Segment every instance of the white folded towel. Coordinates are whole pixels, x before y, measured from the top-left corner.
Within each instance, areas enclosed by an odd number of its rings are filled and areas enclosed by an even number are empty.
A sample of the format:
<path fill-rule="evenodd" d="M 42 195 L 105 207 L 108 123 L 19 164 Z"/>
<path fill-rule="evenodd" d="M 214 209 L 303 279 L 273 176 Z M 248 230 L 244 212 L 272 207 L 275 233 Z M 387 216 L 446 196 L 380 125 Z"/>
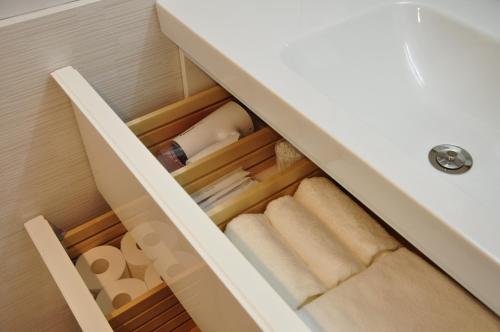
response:
<path fill-rule="evenodd" d="M 275 200 L 268 204 L 265 214 L 270 221 L 272 226 L 280 233 L 287 243 L 306 264 L 322 283 L 329 288 L 334 287 L 342 281 L 357 273 L 362 269 L 362 265 L 322 223 L 313 215 L 298 203 L 291 196 L 285 196 Z"/>
<path fill-rule="evenodd" d="M 295 193 L 294 198 L 323 222 L 365 265 L 369 265 L 378 254 L 384 251 L 397 249 L 401 244 L 390 235 L 364 210 L 346 194 L 342 192 L 339 188 L 326 178 L 316 177 L 317 178 L 304 179 Z"/>
<path fill-rule="evenodd" d="M 232 242 L 262 275 L 276 291 L 293 309 L 297 309 L 301 305 L 309 299 L 314 297 L 326 291 L 325 287 L 312 275 L 302 261 L 294 255 L 268 223 L 267 218 L 261 214 L 243 214 L 233 219 L 226 227 L 225 233 Z"/>
<path fill-rule="evenodd" d="M 500 330 L 500 320 L 486 309 L 454 282 L 420 258 L 405 248 L 401 248 L 378 259 L 367 269 L 303 307 L 298 313 L 314 330 L 344 332 L 400 332 L 404 331 L 447 332 L 470 332 L 474 331 L 491 332 Z"/>

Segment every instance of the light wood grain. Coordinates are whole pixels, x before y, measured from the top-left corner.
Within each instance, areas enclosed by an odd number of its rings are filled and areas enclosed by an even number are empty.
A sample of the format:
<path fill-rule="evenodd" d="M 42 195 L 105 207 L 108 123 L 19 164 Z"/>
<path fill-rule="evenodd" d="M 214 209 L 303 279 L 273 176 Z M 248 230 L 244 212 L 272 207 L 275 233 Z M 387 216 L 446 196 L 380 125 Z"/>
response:
<path fill-rule="evenodd" d="M 173 330 L 171 331 L 176 332 L 186 332 L 193 331 L 196 327 L 197 329 L 195 322 L 191 319 L 188 320 L 181 325 Z"/>
<path fill-rule="evenodd" d="M 125 324 L 136 316 L 140 315 L 147 310 L 163 300 L 172 296 L 172 292 L 168 286 L 163 283 L 148 291 L 139 297 L 133 300 L 120 308 L 115 310 L 109 314 L 108 319 L 112 327 L 116 328 Z"/>
<path fill-rule="evenodd" d="M 99 233 L 108 228 L 116 224 L 120 223 L 120 221 L 113 211 L 109 211 L 104 214 L 95 218 L 76 227 L 71 229 L 66 232 L 62 241 L 63 245 L 68 248 L 75 244 L 88 238 Z"/>
<path fill-rule="evenodd" d="M 155 317 L 144 324 L 135 330 L 137 332 L 146 332 L 155 331 L 161 327 L 163 331 L 169 331 L 174 328 L 182 324 L 186 320 L 191 319 L 187 313 L 180 303 L 178 303 Z M 179 316 L 183 318 L 181 320 L 179 323 Z M 165 328 L 171 328 L 169 330 Z"/>
<path fill-rule="evenodd" d="M 121 237 L 126 233 L 126 229 L 121 223 L 117 223 L 92 236 L 65 249 L 66 250 L 71 259 L 75 259 L 82 254 L 87 251 L 97 246 L 103 245 L 116 239 Z"/>
<path fill-rule="evenodd" d="M 0 258 L 3 270 L 1 292 L 1 330 L 14 331 L 67 331 L 78 330 L 77 324 L 66 306 L 28 238 L 19 234 L 24 232 L 23 223 L 41 213 L 59 228 L 67 230 L 110 209 L 99 194 L 94 183 L 69 101 L 64 94 L 49 77 L 50 72 L 70 64 L 82 73 L 125 121 L 145 114 L 183 98 L 183 93 L 177 47 L 160 33 L 153 0 L 103 0 L 94 3 L 0 28 L 0 226 L 2 230 L 0 237 Z M 16 251 L 5 249 L 11 245 Z"/>
<path fill-rule="evenodd" d="M 199 110 L 229 98 L 230 94 L 220 87 L 216 86 L 185 99 L 176 102 L 163 107 L 157 110 L 130 121 L 127 124 L 135 135 L 140 136 L 147 132 L 166 124 L 171 123 Z"/>
<path fill-rule="evenodd" d="M 168 332 L 173 331 L 178 327 L 188 320 L 190 319 L 188 313 L 186 312 L 182 312 L 182 313 L 174 317 L 162 325 L 158 328 L 153 331 L 158 332 Z"/>
<path fill-rule="evenodd" d="M 215 207 L 209 211 L 207 213 L 216 225 L 223 225 L 239 214 L 262 201 L 310 174 L 317 170 L 317 166 L 307 159 L 301 159 L 277 176 L 264 181 L 258 184 L 241 194 Z"/>
<path fill-rule="evenodd" d="M 241 168 L 250 171 L 252 175 L 257 173 L 261 167 L 265 168 L 268 163 L 267 160 L 273 161 L 274 151 L 274 141 L 264 146 L 259 149 L 248 154 L 222 167 L 217 169 L 210 173 L 196 180 L 185 185 L 184 188 L 188 193 L 192 193 L 202 188 L 210 183 L 235 170 Z"/>
<path fill-rule="evenodd" d="M 179 303 L 178 299 L 173 295 L 168 296 L 160 301 L 149 307 L 138 315 L 129 320 L 122 325 L 114 328 L 115 332 L 125 332 L 134 330 L 145 324 L 152 319 L 162 313 L 168 310 Z"/>
<path fill-rule="evenodd" d="M 243 138 L 234 143 L 207 156 L 172 173 L 173 177 L 178 181 L 180 185 L 184 186 L 230 163 L 235 161 L 267 144 L 272 143 L 281 137 L 269 127 L 268 127 L 262 129 Z"/>
<path fill-rule="evenodd" d="M 297 189 L 304 177 L 305 178 L 322 175 L 323 173 L 318 169 L 305 176 L 297 181 L 282 189 L 270 196 L 256 204 L 244 210 L 242 213 L 263 213 L 269 202 L 280 197 L 287 195 L 293 195 Z"/>
<path fill-rule="evenodd" d="M 162 126 L 145 133 L 139 137 L 142 143 L 148 147 L 153 146 L 164 141 L 172 139 L 183 132 L 226 103 L 228 99 L 218 102 L 210 106 L 202 108 L 174 121 L 168 123 Z"/>

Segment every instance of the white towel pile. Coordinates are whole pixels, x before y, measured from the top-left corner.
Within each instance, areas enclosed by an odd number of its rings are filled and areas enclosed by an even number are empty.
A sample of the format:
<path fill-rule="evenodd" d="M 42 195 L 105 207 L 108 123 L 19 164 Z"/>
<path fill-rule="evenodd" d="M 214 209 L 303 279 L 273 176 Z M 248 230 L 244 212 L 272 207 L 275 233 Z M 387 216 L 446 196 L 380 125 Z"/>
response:
<path fill-rule="evenodd" d="M 381 257 L 367 269 L 336 288 L 329 291 L 300 310 L 299 314 L 314 330 L 338 332 L 388 332 L 411 331 L 440 332 L 470 332 L 474 331 L 491 332 L 500 330 L 499 320 L 457 285 L 422 259 L 405 248 L 401 248 L 394 252 Z"/>
<path fill-rule="evenodd" d="M 269 203 L 264 214 L 241 215 L 230 222 L 226 229 L 226 235 L 271 285 L 313 330 L 321 331 L 378 332 L 420 331 L 433 332 L 500 331 L 499 319 L 485 308 L 447 277 L 416 255 L 404 248 L 375 221 L 371 216 L 331 182 L 324 178 L 311 178 L 302 181 L 294 197 L 284 196 Z"/>
<path fill-rule="evenodd" d="M 279 236 L 272 228 L 269 224 L 267 218 L 261 214 L 244 214 L 235 218 L 232 222 L 227 225 L 225 233 L 232 242 L 291 307 L 295 309 L 308 300 L 325 292 L 326 288 L 321 283 L 293 253 L 288 249 Z"/>
<path fill-rule="evenodd" d="M 391 236 L 362 208 L 347 195 L 325 178 L 318 177 L 303 180 L 293 197 L 323 222 L 325 226 L 341 240 L 345 246 L 351 250 L 365 265 L 369 265 L 377 254 L 386 251 L 391 251 L 396 249 L 401 245 Z"/>
<path fill-rule="evenodd" d="M 342 281 L 361 271 L 363 267 L 356 259 L 328 229 L 313 215 L 298 203 L 291 196 L 285 196 L 275 200 L 268 204 L 265 214 L 269 219 L 271 224 L 282 236 L 290 247 L 306 264 L 315 275 L 329 288 L 334 287 Z"/>

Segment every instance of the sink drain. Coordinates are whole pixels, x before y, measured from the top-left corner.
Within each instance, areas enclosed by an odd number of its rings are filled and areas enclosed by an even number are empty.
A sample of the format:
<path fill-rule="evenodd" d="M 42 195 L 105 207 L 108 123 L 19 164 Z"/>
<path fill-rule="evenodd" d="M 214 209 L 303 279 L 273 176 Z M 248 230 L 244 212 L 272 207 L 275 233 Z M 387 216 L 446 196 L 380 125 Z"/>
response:
<path fill-rule="evenodd" d="M 446 173 L 457 174 L 463 173 L 467 171 L 471 168 L 473 163 L 471 155 L 467 151 L 460 147 L 453 145 L 445 144 L 435 146 L 431 149 L 428 156 L 431 163 L 435 168 Z"/>

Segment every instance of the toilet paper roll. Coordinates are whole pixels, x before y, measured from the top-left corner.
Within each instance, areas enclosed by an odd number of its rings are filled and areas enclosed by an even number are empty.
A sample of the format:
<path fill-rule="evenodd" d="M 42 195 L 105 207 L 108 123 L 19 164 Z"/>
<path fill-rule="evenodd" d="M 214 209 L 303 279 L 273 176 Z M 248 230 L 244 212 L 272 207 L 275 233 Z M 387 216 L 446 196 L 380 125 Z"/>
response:
<path fill-rule="evenodd" d="M 106 315 L 126 304 L 132 300 L 145 293 L 147 290 L 146 284 L 141 280 L 134 278 L 128 278 L 113 281 L 106 284 L 102 290 L 99 293 L 96 299 L 97 303 L 105 315 Z"/>
<path fill-rule="evenodd" d="M 193 253 L 182 251 L 174 251 L 176 252 L 171 252 L 167 255 L 163 255 L 153 262 L 156 271 L 160 272 L 160 275 L 165 282 L 170 285 L 179 277 L 191 269 L 198 267 L 201 263 L 201 259 Z"/>
<path fill-rule="evenodd" d="M 139 248 L 135 240 L 130 232 L 128 232 L 122 237 L 120 247 L 132 277 L 144 280 L 145 271 L 151 262 L 146 256 L 143 251 Z"/>
<path fill-rule="evenodd" d="M 143 252 L 150 260 L 154 260 L 160 256 L 168 255 L 168 248 L 174 246 L 177 241 L 177 234 L 175 229 L 171 229 L 166 223 L 158 222 L 149 222 L 138 225 L 134 228 L 130 232 Z"/>
<path fill-rule="evenodd" d="M 123 277 L 128 277 L 128 272 L 125 260 L 120 250 L 115 247 L 107 245 L 95 247 L 80 255 L 76 263 L 76 268 L 84 281 L 91 292 L 95 295 L 108 283 L 119 279 Z"/>
<path fill-rule="evenodd" d="M 151 289 L 163 283 L 163 281 L 160 275 L 156 270 L 153 264 L 150 264 L 146 270 L 145 273 L 144 281 L 148 289 Z"/>

